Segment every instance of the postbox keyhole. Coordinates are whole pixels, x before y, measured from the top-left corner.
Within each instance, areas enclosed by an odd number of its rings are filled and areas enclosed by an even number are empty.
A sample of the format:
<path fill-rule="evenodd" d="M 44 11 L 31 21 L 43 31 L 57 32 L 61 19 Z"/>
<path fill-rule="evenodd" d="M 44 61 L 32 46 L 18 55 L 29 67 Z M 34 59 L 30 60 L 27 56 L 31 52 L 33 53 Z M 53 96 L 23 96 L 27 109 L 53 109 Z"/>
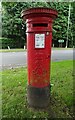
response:
<path fill-rule="evenodd" d="M 48 27 L 48 24 L 46 23 L 33 23 L 33 27 Z"/>

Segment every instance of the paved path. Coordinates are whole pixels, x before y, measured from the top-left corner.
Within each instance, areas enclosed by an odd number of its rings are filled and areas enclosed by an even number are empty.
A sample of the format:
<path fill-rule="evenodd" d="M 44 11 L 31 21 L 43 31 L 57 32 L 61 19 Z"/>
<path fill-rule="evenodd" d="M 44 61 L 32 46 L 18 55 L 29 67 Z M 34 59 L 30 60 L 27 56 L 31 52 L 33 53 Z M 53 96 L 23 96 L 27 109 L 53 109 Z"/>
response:
<path fill-rule="evenodd" d="M 27 59 L 26 61 L 27 56 L 27 52 L 9 52 L 5 53 L 0 53 L 0 71 L 2 69 L 16 67 L 22 66 L 26 66 L 27 64 Z M 75 53 L 74 55 L 75 51 L 71 50 L 52 50 L 52 55 L 51 60 L 54 61 L 68 60 L 72 60 L 74 56 L 74 60 L 75 58 Z"/>

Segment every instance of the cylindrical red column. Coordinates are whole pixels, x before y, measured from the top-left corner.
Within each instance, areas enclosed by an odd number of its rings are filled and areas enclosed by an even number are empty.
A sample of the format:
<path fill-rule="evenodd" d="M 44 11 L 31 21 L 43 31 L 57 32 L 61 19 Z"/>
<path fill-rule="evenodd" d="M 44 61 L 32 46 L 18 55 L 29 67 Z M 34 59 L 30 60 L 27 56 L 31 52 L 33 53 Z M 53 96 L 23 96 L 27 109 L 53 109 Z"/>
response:
<path fill-rule="evenodd" d="M 45 107 L 47 106 L 49 102 L 50 90 L 50 70 L 51 52 L 52 34 L 52 25 L 53 21 L 57 16 L 57 12 L 58 11 L 47 8 L 32 8 L 24 11 L 22 11 L 21 15 L 24 20 L 26 20 L 26 26 L 27 44 L 27 53 L 28 71 L 28 87 L 27 94 L 28 102 L 30 106 L 39 107 Z"/>

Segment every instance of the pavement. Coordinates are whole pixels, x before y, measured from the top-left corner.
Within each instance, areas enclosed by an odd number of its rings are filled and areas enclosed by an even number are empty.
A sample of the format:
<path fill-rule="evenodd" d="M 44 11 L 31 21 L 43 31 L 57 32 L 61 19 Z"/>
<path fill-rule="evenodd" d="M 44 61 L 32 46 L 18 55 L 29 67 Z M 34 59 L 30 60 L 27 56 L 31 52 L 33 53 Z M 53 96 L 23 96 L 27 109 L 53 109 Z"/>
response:
<path fill-rule="evenodd" d="M 21 66 L 27 66 L 27 52 L 9 52 L 3 53 L 5 52 L 1 53 L 0 54 L 0 70 L 8 69 L 10 68 L 21 67 L 19 66 L 23 67 Z M 70 60 L 71 60 L 75 59 L 75 53 L 74 55 L 75 51 L 75 50 L 52 50 L 51 60 L 54 61 Z"/>

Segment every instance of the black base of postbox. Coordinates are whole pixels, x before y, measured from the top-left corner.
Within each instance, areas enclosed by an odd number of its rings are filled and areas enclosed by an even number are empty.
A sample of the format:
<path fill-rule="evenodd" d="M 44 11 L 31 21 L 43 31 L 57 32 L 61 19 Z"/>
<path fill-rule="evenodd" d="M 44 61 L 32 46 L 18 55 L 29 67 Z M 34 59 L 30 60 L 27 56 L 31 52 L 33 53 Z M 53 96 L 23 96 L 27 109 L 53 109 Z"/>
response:
<path fill-rule="evenodd" d="M 48 106 L 50 99 L 50 85 L 46 87 L 42 88 L 39 88 L 33 87 L 29 85 L 28 84 L 27 93 L 27 98 L 29 106 L 39 108 L 44 108 Z"/>

